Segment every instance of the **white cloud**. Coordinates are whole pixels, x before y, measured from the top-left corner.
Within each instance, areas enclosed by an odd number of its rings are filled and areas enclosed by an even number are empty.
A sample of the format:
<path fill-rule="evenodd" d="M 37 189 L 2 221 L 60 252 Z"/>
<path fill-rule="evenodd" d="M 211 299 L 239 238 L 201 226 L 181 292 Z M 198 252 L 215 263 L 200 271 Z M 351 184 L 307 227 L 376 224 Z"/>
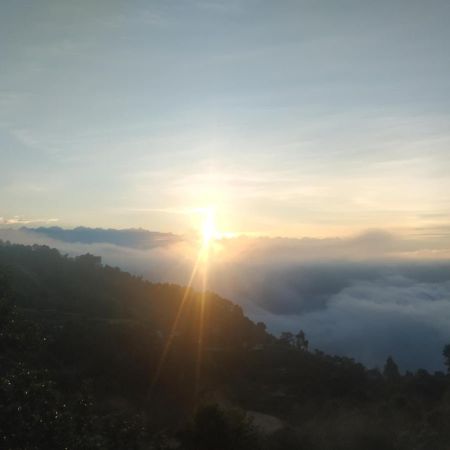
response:
<path fill-rule="evenodd" d="M 218 242 L 212 253 L 209 271 L 209 287 L 223 296 L 241 304 L 252 319 L 266 322 L 272 332 L 305 330 L 313 347 L 333 353 L 352 356 L 370 366 L 375 365 L 381 366 L 388 355 L 392 354 L 404 370 L 422 367 L 430 369 L 442 369 L 441 349 L 450 339 L 450 258 L 439 260 L 423 260 L 423 250 L 430 246 L 424 241 L 414 241 L 375 230 L 353 238 L 317 239 L 275 239 L 242 237 Z M 2 229 L 0 239 L 29 244 L 37 243 L 59 248 L 62 252 L 74 255 L 88 252 L 102 256 L 104 263 L 142 275 L 150 280 L 186 284 L 190 274 L 198 245 L 194 238 L 177 239 L 155 243 L 155 247 L 144 249 L 97 243 L 92 244 L 61 242 L 31 231 Z"/>
<path fill-rule="evenodd" d="M 28 218 L 18 215 L 10 217 L 0 217 L 0 225 L 29 225 L 48 224 L 55 223 L 60 220 L 57 218 L 38 219 L 34 218 Z"/>

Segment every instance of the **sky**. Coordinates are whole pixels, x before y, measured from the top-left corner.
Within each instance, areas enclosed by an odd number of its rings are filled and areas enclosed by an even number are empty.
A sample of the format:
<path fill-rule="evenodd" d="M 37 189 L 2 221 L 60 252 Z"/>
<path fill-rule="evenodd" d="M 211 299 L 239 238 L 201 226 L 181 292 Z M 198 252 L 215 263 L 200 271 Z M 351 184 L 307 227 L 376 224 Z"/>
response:
<path fill-rule="evenodd" d="M 383 229 L 403 234 L 448 241 L 450 234 L 450 28 L 450 4 L 447 0 L 335 1 L 192 0 L 178 1 L 42 1 L 3 0 L 0 9 L 0 226 L 43 225 L 139 228 L 183 234 L 196 227 L 196 210 L 211 206 L 215 209 L 218 227 L 225 231 L 266 236 L 311 237 L 347 236 L 369 229 Z"/>

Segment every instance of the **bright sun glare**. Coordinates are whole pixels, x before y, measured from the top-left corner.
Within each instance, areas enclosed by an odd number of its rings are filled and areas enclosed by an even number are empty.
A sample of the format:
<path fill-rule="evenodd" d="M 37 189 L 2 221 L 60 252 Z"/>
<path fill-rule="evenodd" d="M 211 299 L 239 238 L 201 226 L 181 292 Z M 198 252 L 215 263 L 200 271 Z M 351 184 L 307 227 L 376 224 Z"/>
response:
<path fill-rule="evenodd" d="M 212 208 L 208 208 L 206 211 L 204 220 L 203 225 L 202 233 L 203 237 L 203 241 L 205 245 L 209 244 L 212 239 L 216 236 L 217 232 L 217 230 L 215 224 L 214 215 L 214 211 Z"/>

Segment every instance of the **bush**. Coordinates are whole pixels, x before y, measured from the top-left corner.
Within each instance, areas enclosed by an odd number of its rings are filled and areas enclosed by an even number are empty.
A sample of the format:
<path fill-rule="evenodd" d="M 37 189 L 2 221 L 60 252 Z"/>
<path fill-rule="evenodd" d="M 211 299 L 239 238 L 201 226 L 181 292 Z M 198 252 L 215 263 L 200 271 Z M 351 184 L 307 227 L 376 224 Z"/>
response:
<path fill-rule="evenodd" d="M 230 410 L 226 411 L 220 408 L 216 405 L 208 405 L 198 410 L 194 417 L 193 421 L 188 429 L 180 434 L 180 439 L 183 449 L 188 450 L 256 450 L 260 448 L 259 437 L 249 418 L 243 413 L 237 410 Z"/>

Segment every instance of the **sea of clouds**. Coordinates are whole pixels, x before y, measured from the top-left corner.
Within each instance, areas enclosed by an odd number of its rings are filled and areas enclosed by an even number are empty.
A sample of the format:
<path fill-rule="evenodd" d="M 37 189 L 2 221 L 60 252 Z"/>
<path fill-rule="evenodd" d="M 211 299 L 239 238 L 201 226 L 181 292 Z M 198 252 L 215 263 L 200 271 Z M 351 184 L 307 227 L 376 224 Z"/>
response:
<path fill-rule="evenodd" d="M 310 341 L 310 346 L 330 353 L 351 356 L 369 366 L 382 366 L 387 356 L 392 355 L 401 368 L 411 370 L 422 368 L 430 370 L 443 370 L 442 347 L 450 341 L 450 257 L 441 243 L 427 240 L 401 238 L 379 230 L 373 230 L 351 238 L 315 239 L 296 239 L 239 237 L 218 241 L 211 246 L 208 267 L 208 287 L 242 306 L 248 316 L 254 320 L 265 322 L 271 332 L 304 330 Z M 153 233 L 142 230 L 107 230 L 80 228 L 70 232 L 52 227 L 35 229 L 0 229 L 0 239 L 27 244 L 45 244 L 72 255 L 90 252 L 102 256 L 103 262 L 146 277 L 152 281 L 173 282 L 183 284 L 189 279 L 200 242 L 195 236 L 178 236 L 167 233 Z"/>

